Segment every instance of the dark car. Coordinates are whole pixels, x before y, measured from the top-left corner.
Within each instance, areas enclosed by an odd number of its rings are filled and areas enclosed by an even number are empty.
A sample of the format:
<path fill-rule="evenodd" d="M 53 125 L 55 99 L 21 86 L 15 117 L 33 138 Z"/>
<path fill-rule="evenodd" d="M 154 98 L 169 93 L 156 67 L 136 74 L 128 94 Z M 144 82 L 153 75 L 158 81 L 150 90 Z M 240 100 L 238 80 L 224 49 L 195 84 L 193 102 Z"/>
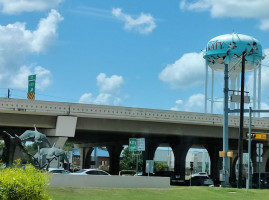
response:
<path fill-rule="evenodd" d="M 214 183 L 212 179 L 207 176 L 202 176 L 204 175 L 200 176 L 199 175 L 192 177 L 190 180 L 191 183 L 190 184 L 194 186 L 205 186 L 214 185 Z"/>
<path fill-rule="evenodd" d="M 262 188 L 269 188 L 269 172 L 263 172 L 265 173 L 261 173 L 260 186 Z M 259 188 L 259 173 L 253 173 L 252 183 L 252 187 L 255 188 Z"/>
<path fill-rule="evenodd" d="M 174 175 L 176 174 L 172 171 L 158 171 L 153 175 L 155 176 L 166 177 L 170 177 L 170 184 L 173 185 L 179 185 L 184 183 L 184 181 L 182 180 L 180 180 L 180 175 Z"/>

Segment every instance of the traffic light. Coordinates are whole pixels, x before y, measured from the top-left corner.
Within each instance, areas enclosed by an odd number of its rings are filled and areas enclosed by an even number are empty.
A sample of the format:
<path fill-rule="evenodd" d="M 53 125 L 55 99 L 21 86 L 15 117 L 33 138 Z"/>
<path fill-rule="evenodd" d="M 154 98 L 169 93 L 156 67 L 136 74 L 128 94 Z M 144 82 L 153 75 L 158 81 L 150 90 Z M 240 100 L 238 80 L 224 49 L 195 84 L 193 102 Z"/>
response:
<path fill-rule="evenodd" d="M 251 133 L 251 138 L 254 139 L 256 138 L 256 133 Z M 247 140 L 249 137 L 249 133 L 246 134 Z"/>

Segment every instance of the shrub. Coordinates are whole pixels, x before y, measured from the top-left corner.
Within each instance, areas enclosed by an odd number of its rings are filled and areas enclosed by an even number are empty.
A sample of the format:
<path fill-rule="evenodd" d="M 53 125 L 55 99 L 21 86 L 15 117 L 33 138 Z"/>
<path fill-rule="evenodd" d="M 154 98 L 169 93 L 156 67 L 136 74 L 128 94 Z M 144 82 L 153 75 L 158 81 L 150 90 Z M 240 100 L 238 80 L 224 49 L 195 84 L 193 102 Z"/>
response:
<path fill-rule="evenodd" d="M 46 200 L 50 199 L 48 195 L 47 196 L 45 192 L 45 188 L 49 183 L 49 177 L 48 173 L 36 169 L 31 165 L 27 165 L 23 168 L 18 165 L 13 166 L 15 167 L 10 168 L 0 169 L 0 199 L 3 200 Z"/>

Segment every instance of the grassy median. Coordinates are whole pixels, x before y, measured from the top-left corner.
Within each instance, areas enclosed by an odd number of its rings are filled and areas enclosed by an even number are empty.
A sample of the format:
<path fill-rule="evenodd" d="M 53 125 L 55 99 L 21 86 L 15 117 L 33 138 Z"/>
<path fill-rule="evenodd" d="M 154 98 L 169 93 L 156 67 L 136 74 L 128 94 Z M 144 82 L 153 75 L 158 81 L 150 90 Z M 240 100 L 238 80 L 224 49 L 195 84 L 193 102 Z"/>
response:
<path fill-rule="evenodd" d="M 48 188 L 48 192 L 52 199 L 53 200 L 72 200 L 76 199 L 83 200 L 269 200 L 269 190 L 263 190 L 253 189 L 248 191 L 247 193 L 245 189 L 222 188 L 210 187 L 172 187 L 169 189 L 134 189 L 100 188 Z"/>

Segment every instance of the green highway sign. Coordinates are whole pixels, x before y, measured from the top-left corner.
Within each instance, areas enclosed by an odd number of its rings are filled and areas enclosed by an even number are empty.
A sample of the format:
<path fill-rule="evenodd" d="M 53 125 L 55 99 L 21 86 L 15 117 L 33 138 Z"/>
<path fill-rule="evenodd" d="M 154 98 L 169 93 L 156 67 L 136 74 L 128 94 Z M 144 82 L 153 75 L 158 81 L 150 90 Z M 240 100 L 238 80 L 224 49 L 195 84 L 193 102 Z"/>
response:
<path fill-rule="evenodd" d="M 28 99 L 34 100 L 35 96 L 35 87 L 36 75 L 29 75 L 28 78 L 28 93 L 27 95 Z"/>
<path fill-rule="evenodd" d="M 137 143 L 136 138 L 129 138 L 129 150 L 132 151 L 137 151 Z"/>
<path fill-rule="evenodd" d="M 35 93 L 35 87 L 36 75 L 29 75 L 28 78 L 28 93 Z"/>

